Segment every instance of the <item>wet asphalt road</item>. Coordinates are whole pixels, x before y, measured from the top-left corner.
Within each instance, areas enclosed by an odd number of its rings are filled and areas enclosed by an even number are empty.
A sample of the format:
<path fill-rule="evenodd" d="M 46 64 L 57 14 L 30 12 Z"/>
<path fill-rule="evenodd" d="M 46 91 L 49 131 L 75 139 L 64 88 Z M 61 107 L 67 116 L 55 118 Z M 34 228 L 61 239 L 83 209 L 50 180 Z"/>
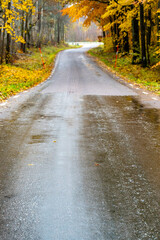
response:
<path fill-rule="evenodd" d="M 0 133 L 0 240 L 119 240 L 160 240 L 160 234 L 160 110 L 152 107 L 146 107 L 139 102 L 137 92 L 114 80 L 104 72 L 90 59 L 84 53 L 86 48 L 69 50 L 60 54 L 54 74 L 51 79 L 38 88 L 32 90 L 32 94 L 25 98 L 25 94 L 13 99 L 6 108 L 1 110 Z"/>

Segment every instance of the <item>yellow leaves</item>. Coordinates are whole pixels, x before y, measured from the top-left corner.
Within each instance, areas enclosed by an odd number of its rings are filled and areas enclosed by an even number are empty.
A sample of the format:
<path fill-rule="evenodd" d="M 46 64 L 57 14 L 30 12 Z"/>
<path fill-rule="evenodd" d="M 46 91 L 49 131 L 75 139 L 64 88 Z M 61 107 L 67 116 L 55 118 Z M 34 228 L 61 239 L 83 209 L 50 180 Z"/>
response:
<path fill-rule="evenodd" d="M 3 17 L 5 20 L 6 22 L 4 27 L 3 25 L 3 29 L 6 29 L 7 33 L 9 33 L 12 37 L 12 38 L 16 39 L 16 42 L 23 42 L 24 44 L 24 40 L 22 38 L 15 36 L 16 31 L 15 30 L 15 22 L 23 18 L 20 15 L 20 11 L 27 13 L 30 11 L 33 13 L 35 13 L 35 8 L 32 0 L 11 0 L 1 0 L 1 6 L 3 13 Z M 9 2 L 11 5 L 11 7 L 9 7 Z M 25 21 L 24 17 L 23 20 Z"/>
<path fill-rule="evenodd" d="M 5 99 L 10 96 L 34 86 L 48 78 L 53 68 L 53 63 L 57 53 L 62 50 L 67 49 L 68 47 L 61 45 L 58 47 L 49 46 L 42 49 L 43 51 L 44 58 L 46 63 L 46 67 L 44 70 L 42 66 L 40 54 L 38 50 L 33 48 L 32 50 L 33 54 L 29 56 L 25 56 L 20 50 L 16 52 L 19 58 L 19 59 L 15 61 L 12 65 L 0 65 L 0 100 Z M 56 141 L 56 138 L 52 140 Z"/>
<path fill-rule="evenodd" d="M 134 1 L 132 0 L 119 0 L 117 5 L 114 0 L 111 0 L 111 4 L 109 4 L 106 8 L 105 12 L 102 16 L 102 17 L 106 22 L 106 24 L 104 24 L 104 30 L 106 31 L 111 29 L 112 26 L 113 28 L 115 24 L 118 24 L 118 27 L 121 32 L 122 33 L 127 31 L 127 32 L 131 31 L 131 26 L 133 17 L 138 15 L 137 14 L 139 9 L 137 5 L 134 5 L 134 9 L 127 5 L 134 4 Z"/>
<path fill-rule="evenodd" d="M 1 65 L 0 74 L 0 84 L 6 84 L 6 88 L 9 85 L 14 85 L 19 86 L 20 89 L 22 85 L 23 87 L 23 83 L 26 82 L 28 86 L 33 85 L 37 82 L 43 79 L 44 75 L 46 75 L 47 71 L 43 71 L 43 70 L 41 66 L 41 60 L 38 53 L 38 56 L 36 60 L 36 61 L 30 57 L 23 57 L 22 59 L 21 55 L 19 55 L 20 59 L 15 62 L 15 65 L 17 66 L 11 65 Z"/>
<path fill-rule="evenodd" d="M 135 4 L 133 3 L 137 1 L 132 0 L 119 0 L 118 3 L 119 4 L 125 6 L 129 6 L 127 5 Z"/>
<path fill-rule="evenodd" d="M 43 77 L 44 79 L 46 74 L 42 69 L 34 70 L 30 70 L 24 69 L 21 67 L 12 66 L 6 65 L 2 65 L 1 69 L 0 82 L 0 92 L 1 92 L 3 97 L 15 94 L 15 93 L 19 92 L 23 89 L 27 89 L 27 88 L 37 84 L 38 82 L 42 81 Z"/>
<path fill-rule="evenodd" d="M 151 70 L 152 69 L 156 68 L 160 66 L 160 62 L 159 62 L 153 66 L 152 66 Z"/>
<path fill-rule="evenodd" d="M 16 42 L 20 42 L 25 44 L 25 39 L 24 41 L 23 37 L 19 36 L 17 37 L 16 38 Z"/>
<path fill-rule="evenodd" d="M 106 24 L 103 28 L 104 31 L 110 30 L 110 29 L 112 25 L 113 24 L 110 23 Z"/>
<path fill-rule="evenodd" d="M 2 83 L 5 78 L 5 82 L 6 80 L 8 84 L 13 83 L 11 84 L 17 83 L 17 81 L 21 82 L 23 80 L 21 79 L 26 79 L 28 81 L 32 80 L 32 78 L 39 76 L 42 74 L 42 70 L 41 69 L 38 71 L 31 71 L 18 67 L 6 65 L 3 65 L 2 69 L 1 67 L 1 75 L 2 77 L 0 79 L 0 83 Z"/>
<path fill-rule="evenodd" d="M 106 4 L 100 3 L 95 1 L 81 0 L 83 1 L 79 1 L 75 4 L 69 7 L 62 10 L 63 15 L 69 15 L 69 17 L 73 20 L 71 21 L 75 21 L 83 17 L 85 17 L 86 18 L 84 22 L 84 26 L 88 26 L 87 27 L 92 23 L 90 22 L 96 22 L 94 23 L 100 24 L 100 22 L 104 20 L 101 19 L 102 14 L 106 13 L 105 12 L 106 6 Z"/>
<path fill-rule="evenodd" d="M 110 52 L 111 51 L 112 53 L 113 49 L 113 42 L 111 37 L 105 37 L 104 39 L 103 37 L 104 48 L 104 52 Z"/>

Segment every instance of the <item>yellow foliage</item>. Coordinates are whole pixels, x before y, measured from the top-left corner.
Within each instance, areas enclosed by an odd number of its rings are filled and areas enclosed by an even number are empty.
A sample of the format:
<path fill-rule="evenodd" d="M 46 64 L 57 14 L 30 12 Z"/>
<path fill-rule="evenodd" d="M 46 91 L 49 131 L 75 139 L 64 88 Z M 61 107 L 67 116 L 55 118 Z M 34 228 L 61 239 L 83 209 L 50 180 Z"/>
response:
<path fill-rule="evenodd" d="M 18 38 L 16 35 L 16 42 L 26 43 L 25 42 L 25 41 L 23 37 L 22 36 L 18 36 Z"/>
<path fill-rule="evenodd" d="M 15 61 L 12 65 L 8 64 L 6 64 L 0 65 L 0 101 L 9 97 L 10 96 L 29 88 L 34 86 L 47 79 L 49 76 L 53 68 L 54 63 L 53 63 L 57 53 L 62 50 L 66 49 L 71 48 L 71 47 L 64 45 L 59 45 L 58 47 L 50 46 L 48 46 L 44 48 L 42 48 L 42 52 L 45 63 L 45 70 L 43 67 L 41 57 L 39 50 L 35 49 L 32 49 L 33 53 L 32 55 L 28 56 L 19 54 L 19 59 Z M 18 53 L 22 53 L 19 49 Z"/>
<path fill-rule="evenodd" d="M 88 26 L 92 23 L 90 22 L 94 22 L 99 25 L 104 25 L 104 18 L 103 20 L 101 16 L 104 14 L 106 8 L 106 4 L 92 1 L 84 0 L 78 2 L 77 3 L 62 10 L 63 15 L 69 15 L 69 17 L 73 20 L 71 21 L 75 21 L 82 17 L 85 17 L 84 26 Z"/>
<path fill-rule="evenodd" d="M 30 10 L 33 14 L 35 12 L 35 8 L 32 0 L 11 0 L 13 1 L 7 0 L 1 0 L 1 6 L 3 13 L 3 17 L 5 20 L 6 21 L 4 26 L 0 28 L 6 29 L 7 33 L 9 33 L 12 37 L 12 38 L 16 40 L 16 42 L 20 41 L 20 42 L 24 43 L 24 41 L 22 37 L 16 36 L 15 26 L 15 22 L 18 20 L 22 19 L 23 18 L 19 16 L 19 11 L 24 11 L 22 12 L 28 13 Z M 12 5 L 11 9 L 9 9 L 9 3 L 13 4 Z M 23 19 L 24 21 L 26 20 L 24 19 Z"/>
<path fill-rule="evenodd" d="M 42 80 L 42 76 L 44 76 L 44 70 L 42 69 L 40 69 L 32 71 L 18 67 L 6 65 L 2 65 L 0 68 L 1 72 L 0 77 L 0 92 L 2 92 L 2 94 L 5 90 L 6 96 L 9 94 L 9 95 L 14 94 L 22 89 L 27 89 L 27 85 L 30 86 L 34 85 L 38 82 Z M 28 83 L 26 85 L 26 87 L 24 87 L 24 83 Z M 12 86 L 12 91 L 11 89 Z M 46 76 L 46 73 L 45 74 Z"/>
<path fill-rule="evenodd" d="M 105 37 L 104 39 L 103 37 L 104 48 L 104 52 L 111 52 L 109 51 L 113 52 L 113 45 L 112 38 L 110 37 Z"/>

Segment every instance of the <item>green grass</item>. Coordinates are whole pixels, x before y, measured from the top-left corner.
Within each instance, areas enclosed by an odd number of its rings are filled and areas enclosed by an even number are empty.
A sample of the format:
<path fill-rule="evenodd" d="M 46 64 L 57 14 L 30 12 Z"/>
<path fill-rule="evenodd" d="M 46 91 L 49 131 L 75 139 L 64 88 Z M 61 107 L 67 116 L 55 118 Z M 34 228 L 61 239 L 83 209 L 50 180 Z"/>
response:
<path fill-rule="evenodd" d="M 117 63 L 117 67 L 115 68 L 114 69 L 115 63 L 115 53 L 111 52 L 112 51 L 106 52 L 103 51 L 103 47 L 97 47 L 99 48 L 90 49 L 88 53 L 92 56 L 96 57 L 97 59 L 106 64 L 110 71 L 115 71 L 127 81 L 137 85 L 142 88 L 145 88 L 159 95 L 160 95 L 160 66 L 156 68 L 152 69 L 148 67 L 146 68 L 142 68 L 141 65 L 135 65 L 131 64 L 131 56 L 122 56 L 118 55 Z"/>

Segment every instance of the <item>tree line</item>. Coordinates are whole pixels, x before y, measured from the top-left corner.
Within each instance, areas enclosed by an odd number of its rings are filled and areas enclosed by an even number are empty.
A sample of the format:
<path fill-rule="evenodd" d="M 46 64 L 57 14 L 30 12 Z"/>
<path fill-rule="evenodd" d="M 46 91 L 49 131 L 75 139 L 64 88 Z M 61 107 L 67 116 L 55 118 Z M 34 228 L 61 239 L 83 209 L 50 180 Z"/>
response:
<path fill-rule="evenodd" d="M 0 0 L 0 63 L 7 63 L 11 61 L 17 51 L 21 53 L 25 53 L 27 49 L 34 46 L 35 47 L 40 48 L 42 44 L 47 44 L 51 43 L 54 44 L 58 44 L 64 41 L 65 37 L 65 33 L 66 27 L 69 21 L 67 16 L 62 16 L 61 11 L 62 7 L 59 2 L 52 0 Z"/>
<path fill-rule="evenodd" d="M 127 54 L 132 54 L 132 64 L 139 64 L 141 63 L 144 68 L 151 63 L 151 50 L 154 49 L 154 53 L 160 58 L 160 0 L 78 0 L 72 0 L 68 2 L 73 4 L 63 9 L 63 15 L 68 14 L 72 19 L 74 21 L 81 17 L 85 17 L 85 22 L 83 23 L 87 26 L 90 25 L 92 21 L 99 25 L 102 29 L 103 33 L 104 45 L 106 40 L 107 36 L 111 36 L 114 49 L 116 51 L 118 45 L 120 53 Z M 66 4 L 68 4 L 67 0 Z"/>
<path fill-rule="evenodd" d="M 71 42 L 78 42 L 97 41 L 97 36 L 101 34 L 101 30 L 95 25 L 97 24 L 92 23 L 89 27 L 85 27 L 83 26 L 84 18 L 80 18 L 80 19 L 73 23 L 72 22 L 68 25 L 66 33 L 66 41 Z"/>

